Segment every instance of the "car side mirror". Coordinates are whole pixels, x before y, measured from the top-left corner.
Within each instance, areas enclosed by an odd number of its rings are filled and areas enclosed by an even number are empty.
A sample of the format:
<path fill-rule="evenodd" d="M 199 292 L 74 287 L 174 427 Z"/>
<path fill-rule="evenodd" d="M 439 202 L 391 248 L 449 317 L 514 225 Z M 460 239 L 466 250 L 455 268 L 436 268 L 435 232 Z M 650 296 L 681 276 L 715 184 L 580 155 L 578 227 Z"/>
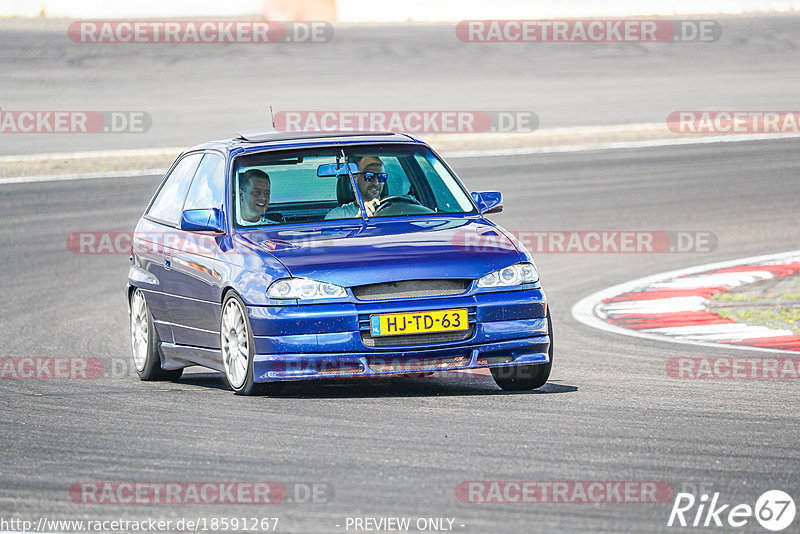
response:
<path fill-rule="evenodd" d="M 221 210 L 217 208 L 209 209 L 191 209 L 183 211 L 180 226 L 181 230 L 190 231 L 208 231 L 220 233 L 224 233 L 224 224 Z"/>
<path fill-rule="evenodd" d="M 485 192 L 471 192 L 471 195 L 477 206 L 481 214 L 485 214 L 498 213 L 503 211 L 503 202 L 502 193 L 494 191 L 487 191 Z"/>

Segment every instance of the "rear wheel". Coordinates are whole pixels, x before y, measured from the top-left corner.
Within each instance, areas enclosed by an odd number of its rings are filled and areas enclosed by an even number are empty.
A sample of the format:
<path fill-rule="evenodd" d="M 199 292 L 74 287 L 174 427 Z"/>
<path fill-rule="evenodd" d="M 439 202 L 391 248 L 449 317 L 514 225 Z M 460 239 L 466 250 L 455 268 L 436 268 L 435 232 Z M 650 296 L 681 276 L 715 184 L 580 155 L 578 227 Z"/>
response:
<path fill-rule="evenodd" d="M 554 348 L 553 343 L 554 338 L 550 313 L 548 308 L 547 317 L 549 344 L 549 348 L 548 352 L 549 360 L 546 364 L 525 365 L 490 368 L 493 378 L 498 386 L 502 389 L 508 391 L 527 391 L 539 388 L 545 385 L 549 377 L 552 365 Z"/>
<path fill-rule="evenodd" d="M 136 288 L 131 297 L 130 324 L 132 353 L 135 367 L 139 378 L 144 381 L 161 381 L 176 380 L 181 377 L 183 369 L 169 370 L 162 369 L 158 348 L 159 340 L 142 291 Z"/>
<path fill-rule="evenodd" d="M 242 301 L 236 294 L 231 292 L 226 297 L 223 303 L 221 316 L 220 333 L 221 350 L 225 375 L 229 385 L 236 395 L 248 395 L 277 393 L 282 387 L 283 383 L 254 383 L 254 340 L 248 317 L 245 311 L 246 307 Z"/>

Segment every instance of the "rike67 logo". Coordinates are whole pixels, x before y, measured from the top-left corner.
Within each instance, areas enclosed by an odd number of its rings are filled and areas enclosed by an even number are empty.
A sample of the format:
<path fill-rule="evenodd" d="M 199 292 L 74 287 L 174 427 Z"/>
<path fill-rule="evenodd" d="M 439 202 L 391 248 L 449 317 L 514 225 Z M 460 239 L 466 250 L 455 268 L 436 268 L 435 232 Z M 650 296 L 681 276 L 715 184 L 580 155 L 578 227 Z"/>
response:
<path fill-rule="evenodd" d="M 780 490 L 771 490 L 762 494 L 757 500 L 754 507 L 747 503 L 737 504 L 726 503 L 720 500 L 720 493 L 716 492 L 710 497 L 705 493 L 698 498 L 693 494 L 682 492 L 677 494 L 666 526 L 693 527 L 722 527 L 737 528 L 747 526 L 753 518 L 764 528 L 770 531 L 782 531 L 791 525 L 794 520 L 796 512 L 795 504 L 791 496 Z"/>

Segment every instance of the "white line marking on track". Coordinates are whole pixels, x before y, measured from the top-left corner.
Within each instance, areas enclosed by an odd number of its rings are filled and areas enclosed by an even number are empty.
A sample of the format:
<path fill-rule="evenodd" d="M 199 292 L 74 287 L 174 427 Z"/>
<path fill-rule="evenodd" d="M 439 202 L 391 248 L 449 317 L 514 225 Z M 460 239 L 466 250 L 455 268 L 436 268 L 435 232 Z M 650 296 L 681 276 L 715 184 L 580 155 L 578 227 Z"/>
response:
<path fill-rule="evenodd" d="M 587 151 L 629 149 L 655 147 L 682 146 L 686 145 L 741 142 L 795 138 L 800 138 L 800 133 L 773 134 L 735 134 L 718 136 L 660 139 L 637 141 L 521 148 L 507 149 L 495 149 L 468 151 L 441 152 L 446 158 L 497 157 L 506 156 L 580 152 Z M 157 171 L 149 170 L 116 171 L 105 173 L 93 173 L 0 178 L 0 185 L 6 184 L 103 178 L 115 178 L 164 174 L 166 169 Z M 80 153 L 48 154 L 38 155 L 38 158 L 51 159 L 55 157 L 66 159 L 79 159 L 83 157 L 96 157 L 100 154 L 104 157 L 130 157 L 135 151 L 122 150 L 117 153 L 113 151 L 101 151 L 94 153 Z M 37 161 L 37 154 L 16 156 L 0 156 L 0 162 Z M 145 149 L 154 153 L 181 153 L 181 148 L 166 148 L 164 149 Z"/>
<path fill-rule="evenodd" d="M 653 284 L 648 288 L 659 289 L 695 289 L 710 288 L 720 286 L 725 286 L 731 288 L 761 280 L 772 278 L 776 275 L 768 271 L 764 271 L 752 270 L 754 271 L 727 273 L 721 273 L 691 277 L 681 278 Z"/>
<path fill-rule="evenodd" d="M 61 181 L 110 178 L 153 176 L 165 175 L 167 169 L 146 169 L 144 170 L 112 171 L 92 173 L 82 173 L 58 175 L 51 175 L 20 177 L 0 178 L 0 185 L 10 184 Z"/>
<path fill-rule="evenodd" d="M 775 330 L 768 327 L 734 323 L 723 323 L 721 324 L 684 326 L 647 329 L 642 331 L 649 333 L 673 336 L 680 338 L 702 341 L 727 340 L 741 340 L 770 337 L 794 335 L 791 330 Z"/>
<path fill-rule="evenodd" d="M 40 153 L 13 155 L 0 155 L 0 164 L 7 163 L 26 162 L 52 160 L 98 159 L 104 159 L 116 157 L 157 157 L 162 156 L 166 157 L 170 156 L 175 157 L 185 151 L 187 147 L 161 147 L 159 148 L 129 149 L 103 150 L 93 151 L 80 151 L 60 153 Z"/>
<path fill-rule="evenodd" d="M 679 297 L 633 301 L 622 301 L 618 303 L 611 303 L 605 304 L 603 310 L 609 316 L 638 314 L 671 313 L 699 311 L 706 310 L 705 301 L 702 297 L 696 296 Z"/>
<path fill-rule="evenodd" d="M 787 252 L 743 258 L 697 266 L 657 274 L 616 285 L 591 294 L 575 303 L 571 310 L 573 318 L 586 325 L 605 331 L 644 339 L 709 347 L 776 353 L 783 353 L 797 355 L 797 352 L 777 349 L 754 347 L 731 344 L 721 344 L 663 336 L 641 331 L 623 328 L 606 322 L 595 313 L 595 309 L 605 300 L 627 292 L 670 278 L 689 275 L 711 270 L 737 266 L 743 264 L 773 261 L 777 262 L 793 259 L 800 257 L 800 249 Z"/>
<path fill-rule="evenodd" d="M 784 134 L 736 134 L 720 136 L 660 139 L 648 140 L 604 143 L 521 148 L 507 149 L 496 149 L 454 152 L 443 152 L 444 156 L 448 158 L 492 157 L 503 156 L 527 155 L 605 150 L 692 145 L 696 144 L 707 144 L 755 141 L 775 139 L 800 138 L 800 133 L 788 133 Z"/>

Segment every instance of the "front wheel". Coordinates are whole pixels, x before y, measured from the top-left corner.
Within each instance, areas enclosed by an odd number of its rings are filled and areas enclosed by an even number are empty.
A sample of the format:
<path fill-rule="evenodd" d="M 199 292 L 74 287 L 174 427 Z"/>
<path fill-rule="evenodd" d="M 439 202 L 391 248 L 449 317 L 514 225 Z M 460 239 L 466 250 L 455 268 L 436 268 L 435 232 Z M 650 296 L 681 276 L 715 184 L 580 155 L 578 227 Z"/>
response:
<path fill-rule="evenodd" d="M 144 381 L 167 381 L 176 380 L 181 377 L 183 369 L 169 370 L 162 369 L 158 347 L 159 341 L 143 292 L 137 288 L 131 296 L 130 319 L 131 343 L 134 364 L 139 378 Z"/>
<path fill-rule="evenodd" d="M 271 393 L 277 393 L 281 387 L 282 383 L 254 383 L 254 370 L 253 363 L 255 350 L 252 332 L 244 303 L 236 294 L 231 292 L 226 297 L 223 302 L 220 329 L 221 351 L 225 375 L 230 388 L 238 395 L 249 395 Z"/>
<path fill-rule="evenodd" d="M 527 391 L 539 388 L 545 385 L 549 377 L 552 365 L 554 348 L 553 345 L 553 331 L 549 308 L 547 314 L 548 333 L 549 339 L 548 362 L 544 364 L 510 366 L 504 367 L 496 367 L 490 368 L 491 373 L 496 384 L 502 389 L 508 391 Z"/>

